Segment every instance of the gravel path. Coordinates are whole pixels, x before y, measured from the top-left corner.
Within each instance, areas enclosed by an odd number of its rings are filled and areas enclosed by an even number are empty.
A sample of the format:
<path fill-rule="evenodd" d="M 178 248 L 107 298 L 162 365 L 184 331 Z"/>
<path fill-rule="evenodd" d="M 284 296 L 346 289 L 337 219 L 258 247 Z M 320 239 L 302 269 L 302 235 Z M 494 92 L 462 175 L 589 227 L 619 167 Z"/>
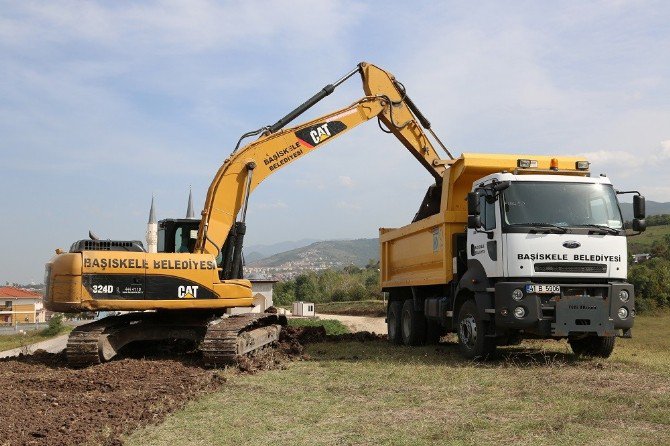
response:
<path fill-rule="evenodd" d="M 385 335 L 387 334 L 387 329 L 384 317 L 376 317 L 356 316 L 329 314 L 323 314 L 321 313 L 317 315 L 321 319 L 334 319 L 340 321 L 351 330 L 354 332 L 367 331 L 378 334 Z"/>
<path fill-rule="evenodd" d="M 69 335 L 65 334 L 57 337 L 26 346 L 0 352 L 0 358 L 15 357 L 22 353 L 32 354 L 37 350 L 44 350 L 50 353 L 58 353 L 65 349 Z"/>

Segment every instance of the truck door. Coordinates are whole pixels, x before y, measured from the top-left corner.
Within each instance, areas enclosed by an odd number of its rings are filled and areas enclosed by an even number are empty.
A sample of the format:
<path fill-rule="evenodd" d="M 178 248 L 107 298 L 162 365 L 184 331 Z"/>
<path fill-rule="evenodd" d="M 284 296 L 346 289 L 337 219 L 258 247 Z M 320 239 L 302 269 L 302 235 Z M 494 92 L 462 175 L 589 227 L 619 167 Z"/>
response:
<path fill-rule="evenodd" d="M 501 227 L 499 207 L 499 200 L 491 202 L 492 192 L 489 190 L 480 189 L 480 215 L 482 227 L 478 229 L 468 229 L 468 259 L 476 260 L 480 262 L 486 272 L 488 277 L 501 277 L 503 274 Z"/>

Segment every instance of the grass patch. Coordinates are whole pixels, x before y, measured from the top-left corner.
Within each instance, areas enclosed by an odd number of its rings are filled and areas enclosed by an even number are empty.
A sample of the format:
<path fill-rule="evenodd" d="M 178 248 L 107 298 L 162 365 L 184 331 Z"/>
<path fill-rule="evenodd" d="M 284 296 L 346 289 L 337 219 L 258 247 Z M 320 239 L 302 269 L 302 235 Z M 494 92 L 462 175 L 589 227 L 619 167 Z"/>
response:
<path fill-rule="evenodd" d="M 250 376 L 227 372 L 227 384 L 223 389 L 194 402 L 172 415 L 162 424 L 137 431 L 128 440 L 129 445 L 323 445 L 556 445 L 653 445 L 670 444 L 670 313 L 655 317 L 638 317 L 632 340 L 619 340 L 613 357 L 607 360 L 576 360 L 564 341 L 531 341 L 516 347 L 501 348 L 500 359 L 485 363 L 466 361 L 459 356 L 455 343 L 413 348 L 393 346 L 384 341 L 363 343 L 353 342 L 314 344 L 307 348 L 312 360 L 290 363 L 287 369 L 265 372 Z"/>
<path fill-rule="evenodd" d="M 384 302 L 380 300 L 364 300 L 362 301 L 328 302 L 316 304 L 316 312 L 319 313 L 345 315 L 381 317 L 386 316 L 386 307 Z"/>
<path fill-rule="evenodd" d="M 351 331 L 339 321 L 335 320 L 326 320 L 306 318 L 296 319 L 298 318 L 292 318 L 288 320 L 290 326 L 299 327 L 305 327 L 322 326 L 325 328 L 327 335 L 335 335 L 348 333 Z"/>
<path fill-rule="evenodd" d="M 648 227 L 645 232 L 637 236 L 629 237 L 628 240 L 629 254 L 648 252 L 654 242 L 660 242 L 664 240 L 665 235 L 670 234 L 670 225 L 662 225 L 660 226 L 656 226 Z"/>
<path fill-rule="evenodd" d="M 63 334 L 69 333 L 74 327 L 65 326 L 58 332 L 54 334 L 52 333 L 45 333 L 46 329 L 26 331 L 24 335 L 19 333 L 13 334 L 0 334 L 0 351 L 8 350 L 25 346 L 50 339 Z"/>

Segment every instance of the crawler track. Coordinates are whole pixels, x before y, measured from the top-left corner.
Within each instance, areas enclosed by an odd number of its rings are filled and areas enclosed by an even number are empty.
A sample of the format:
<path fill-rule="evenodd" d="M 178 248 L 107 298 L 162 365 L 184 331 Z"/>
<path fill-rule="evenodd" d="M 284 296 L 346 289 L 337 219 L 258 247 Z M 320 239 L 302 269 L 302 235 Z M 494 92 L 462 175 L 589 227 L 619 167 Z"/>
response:
<path fill-rule="evenodd" d="M 205 366 L 214 367 L 228 365 L 236 361 L 239 356 L 249 353 L 273 342 L 278 340 L 280 327 L 287 324 L 285 317 L 274 314 L 245 314 L 217 320 L 210 324 L 200 348 L 202 352 Z"/>
<path fill-rule="evenodd" d="M 102 362 L 100 354 L 99 344 L 99 340 L 107 325 L 103 323 L 94 322 L 76 328 L 70 333 L 67 344 L 66 351 L 68 366 L 76 368 L 80 368 L 98 364 Z"/>
<path fill-rule="evenodd" d="M 229 317 L 219 317 L 204 313 L 185 315 L 181 313 L 131 313 L 123 315 L 107 317 L 98 321 L 77 327 L 71 333 L 68 340 L 66 352 L 68 365 L 74 368 L 81 368 L 99 364 L 110 360 L 126 345 L 134 341 L 162 341 L 180 339 L 187 339 L 199 344 L 202 352 L 205 366 L 210 367 L 224 366 L 235 362 L 239 356 L 250 353 L 278 340 L 281 326 L 286 324 L 286 317 L 273 314 L 246 314 Z"/>

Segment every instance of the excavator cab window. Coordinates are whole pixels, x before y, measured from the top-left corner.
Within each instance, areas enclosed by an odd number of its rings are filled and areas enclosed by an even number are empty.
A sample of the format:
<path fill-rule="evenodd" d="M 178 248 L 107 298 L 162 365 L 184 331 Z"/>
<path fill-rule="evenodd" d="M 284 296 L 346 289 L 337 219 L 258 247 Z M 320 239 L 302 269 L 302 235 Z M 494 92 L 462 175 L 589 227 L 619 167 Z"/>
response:
<path fill-rule="evenodd" d="M 192 253 L 194 250 L 200 220 L 188 219 L 168 219 L 159 221 L 158 242 L 158 251 L 168 253 Z"/>

